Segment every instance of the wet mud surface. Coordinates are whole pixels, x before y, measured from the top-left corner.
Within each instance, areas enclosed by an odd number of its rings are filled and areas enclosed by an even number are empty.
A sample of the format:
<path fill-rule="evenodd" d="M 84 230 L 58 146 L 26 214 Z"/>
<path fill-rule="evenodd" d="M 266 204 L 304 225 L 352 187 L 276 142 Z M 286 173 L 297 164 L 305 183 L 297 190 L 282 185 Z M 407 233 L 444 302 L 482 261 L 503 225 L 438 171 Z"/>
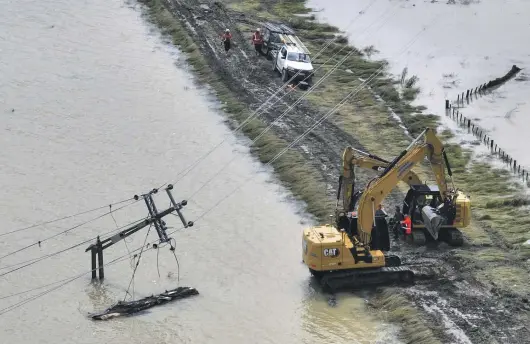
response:
<path fill-rule="evenodd" d="M 411 264 L 414 269 L 427 275 L 434 272 L 436 276 L 419 281 L 414 287 L 395 289 L 409 298 L 424 314 L 430 326 L 444 343 L 530 343 L 530 305 L 519 297 L 497 293 L 493 288 L 482 285 L 474 280 L 454 255 L 454 251 L 443 243 L 436 247 L 414 248 L 399 242 L 392 242 L 392 253 L 400 256 L 405 264 Z M 185 0 L 168 0 L 164 3 L 173 15 L 185 23 L 190 35 L 199 46 L 210 67 L 223 81 L 226 87 L 253 111 L 277 93 L 269 102 L 271 106 L 258 117 L 268 125 L 274 122 L 302 95 L 303 91 L 289 92 L 289 87 L 276 93 L 283 84 L 278 73 L 272 71 L 272 61 L 262 56 L 256 56 L 250 41 L 250 33 L 242 33 L 236 28 L 240 24 L 255 26 L 261 21 L 246 14 L 229 10 L 222 3 Z M 325 120 L 293 148 L 297 149 L 322 176 L 328 185 L 328 197 L 335 198 L 342 150 L 348 145 L 363 149 L 359 141 L 328 120 Z M 304 100 L 273 125 L 272 131 L 279 137 L 291 143 L 324 115 Z M 220 37 L 225 28 L 230 28 L 234 41 L 229 57 L 225 54 Z M 396 190 L 386 200 L 386 209 L 390 209 L 399 204 L 400 195 Z M 358 181 L 362 186 L 374 176 L 359 172 Z M 460 249 L 471 250 L 477 249 L 467 245 Z"/>

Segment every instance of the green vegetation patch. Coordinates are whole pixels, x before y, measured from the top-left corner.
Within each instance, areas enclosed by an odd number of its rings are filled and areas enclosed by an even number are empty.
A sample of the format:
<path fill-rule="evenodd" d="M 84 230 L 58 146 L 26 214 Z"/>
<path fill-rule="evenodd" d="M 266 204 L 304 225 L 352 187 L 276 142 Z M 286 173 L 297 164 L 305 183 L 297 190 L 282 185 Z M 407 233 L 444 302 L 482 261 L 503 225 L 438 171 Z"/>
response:
<path fill-rule="evenodd" d="M 494 287 L 501 292 L 509 291 L 510 293 L 520 297 L 528 297 L 529 294 L 528 285 L 530 285 L 530 278 L 527 270 L 517 266 L 498 266 L 487 270 L 483 270 L 478 273 L 478 280 L 484 283 L 493 282 Z"/>

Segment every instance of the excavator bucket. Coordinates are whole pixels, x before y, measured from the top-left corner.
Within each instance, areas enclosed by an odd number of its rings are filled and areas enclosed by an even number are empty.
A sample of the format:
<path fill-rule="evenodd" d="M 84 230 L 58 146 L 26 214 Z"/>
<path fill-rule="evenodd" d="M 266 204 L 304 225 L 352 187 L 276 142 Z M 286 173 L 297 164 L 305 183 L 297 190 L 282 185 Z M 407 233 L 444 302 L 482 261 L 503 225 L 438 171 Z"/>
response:
<path fill-rule="evenodd" d="M 438 240 L 439 231 L 441 226 L 445 224 L 445 218 L 439 214 L 437 212 L 435 208 L 428 206 L 424 206 L 421 211 L 424 224 L 426 228 L 434 239 Z"/>

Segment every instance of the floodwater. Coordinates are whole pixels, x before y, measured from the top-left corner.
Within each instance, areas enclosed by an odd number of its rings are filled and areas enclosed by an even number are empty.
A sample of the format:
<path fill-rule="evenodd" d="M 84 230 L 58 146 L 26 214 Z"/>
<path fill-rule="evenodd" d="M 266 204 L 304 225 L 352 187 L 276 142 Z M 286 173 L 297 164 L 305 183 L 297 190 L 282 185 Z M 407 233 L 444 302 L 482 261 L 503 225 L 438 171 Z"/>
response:
<path fill-rule="evenodd" d="M 147 242 L 155 242 L 156 232 L 145 229 L 105 250 L 105 279 L 103 285 L 90 284 L 90 255 L 84 251 L 93 238 L 147 216 L 142 200 L 118 211 L 128 202 L 113 206 L 114 219 L 108 216 L 58 234 L 107 212 L 109 208 L 61 221 L 0 236 L 0 335 L 2 343 L 250 343 L 377 343 L 397 343 L 393 326 L 379 322 L 367 312 L 363 297 L 339 294 L 337 307 L 328 307 L 327 299 L 314 288 L 301 260 L 300 232 L 311 220 L 261 165 L 250 157 L 244 139 L 235 137 L 224 124 L 215 102 L 196 85 L 177 51 L 167 46 L 145 23 L 137 7 L 117 0 L 67 1 L 4 0 L 0 14 L 0 143 L 1 233 L 126 199 L 168 182 L 175 183 L 174 195 L 177 201 L 190 197 L 209 179 L 213 181 L 193 196 L 183 211 L 188 220 L 197 220 L 194 227 L 182 230 L 177 217 L 165 217 L 175 242 L 178 263 L 167 247 L 143 249 L 139 265 L 129 288 L 135 261 L 128 259 L 111 265 L 112 261 L 142 247 L 148 232 Z M 196 287 L 201 295 L 150 310 L 147 314 L 95 323 L 87 318 L 88 313 L 102 310 L 120 299 L 150 295 L 179 285 Z M 224 139 L 228 141 L 181 179 L 178 173 Z M 170 203 L 163 189 L 153 197 L 160 211 Z M 61 251 L 65 251 L 14 271 L 22 262 Z M 250 176 L 250 180 L 229 198 L 225 197 Z M 234 162 L 221 174 L 217 171 L 235 156 Z M 58 282 L 78 275 L 82 276 L 64 285 Z M 31 292 L 13 295 L 52 283 L 56 284 Z M 44 292 L 41 298 L 29 299 Z"/>
<path fill-rule="evenodd" d="M 530 64 L 530 54 L 526 42 L 530 41 L 530 24 L 528 17 L 530 2 L 525 0 L 494 1 L 457 0 L 453 5 L 444 0 L 439 1 L 367 0 L 352 1 L 346 0 L 309 0 L 309 6 L 322 11 L 316 15 L 319 19 L 333 24 L 346 31 L 353 45 L 361 48 L 373 45 L 380 52 L 372 57 L 389 59 L 392 73 L 400 77 L 403 69 L 408 67 L 408 76 L 418 75 L 421 92 L 416 103 L 427 106 L 427 111 L 444 117 L 444 99 L 456 100 L 457 95 L 507 73 L 514 64 L 523 69 L 517 77 L 495 91 L 460 110 L 467 117 L 472 119 L 492 137 L 502 148 L 526 167 L 530 167 L 530 153 L 527 148 L 530 144 L 527 130 L 530 126 L 530 100 L 530 82 L 527 69 Z M 455 124 L 444 118 L 445 125 L 454 129 Z M 427 28 L 421 35 L 417 36 L 422 28 Z"/>

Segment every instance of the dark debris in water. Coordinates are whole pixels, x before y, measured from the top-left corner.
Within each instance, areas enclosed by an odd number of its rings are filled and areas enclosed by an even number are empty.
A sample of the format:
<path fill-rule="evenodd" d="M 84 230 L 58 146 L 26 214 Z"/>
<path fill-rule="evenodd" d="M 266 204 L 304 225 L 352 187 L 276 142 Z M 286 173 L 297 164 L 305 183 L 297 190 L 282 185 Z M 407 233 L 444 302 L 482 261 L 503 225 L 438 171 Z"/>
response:
<path fill-rule="evenodd" d="M 187 287 L 179 287 L 160 294 L 147 297 L 134 301 L 120 301 L 114 305 L 102 312 L 89 315 L 94 320 L 107 320 L 112 318 L 134 314 L 159 305 L 162 305 L 174 300 L 186 298 L 192 296 L 200 294 L 195 288 Z"/>

